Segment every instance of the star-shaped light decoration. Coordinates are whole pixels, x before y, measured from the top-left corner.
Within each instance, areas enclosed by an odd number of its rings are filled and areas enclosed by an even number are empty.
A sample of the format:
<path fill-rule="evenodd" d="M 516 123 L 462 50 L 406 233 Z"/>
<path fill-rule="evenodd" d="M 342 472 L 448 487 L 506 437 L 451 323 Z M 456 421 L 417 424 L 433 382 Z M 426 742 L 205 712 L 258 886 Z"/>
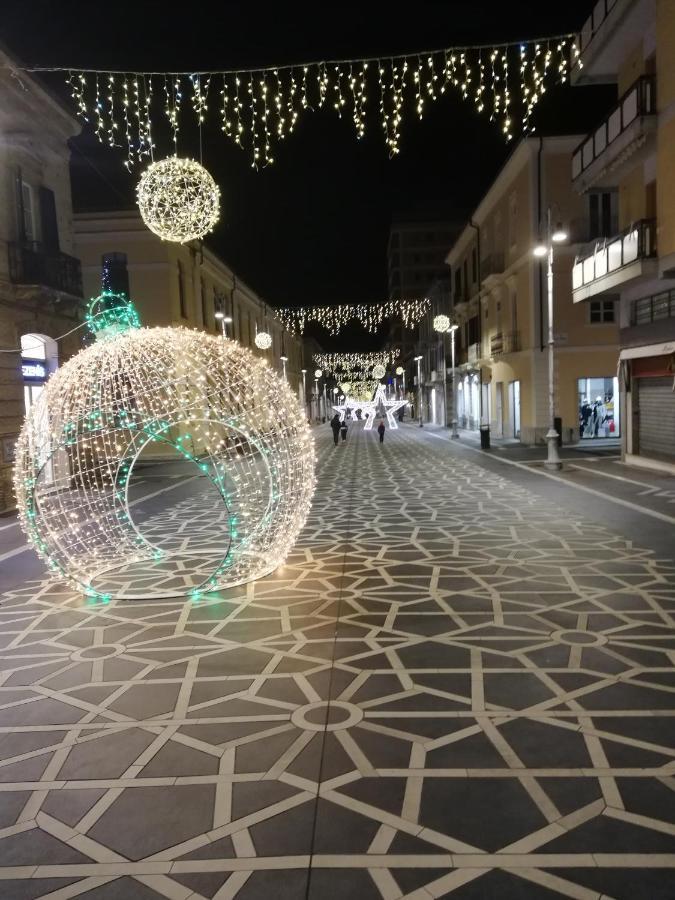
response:
<path fill-rule="evenodd" d="M 397 429 L 398 425 L 394 415 L 400 408 L 406 405 L 407 400 L 388 399 L 385 394 L 385 385 L 379 384 L 372 400 L 363 402 L 346 396 L 344 404 L 334 405 L 333 409 L 339 414 L 340 420 L 344 421 L 347 409 L 360 409 L 365 415 L 364 430 L 371 430 L 376 416 L 381 408 L 386 414 L 390 429 Z"/>

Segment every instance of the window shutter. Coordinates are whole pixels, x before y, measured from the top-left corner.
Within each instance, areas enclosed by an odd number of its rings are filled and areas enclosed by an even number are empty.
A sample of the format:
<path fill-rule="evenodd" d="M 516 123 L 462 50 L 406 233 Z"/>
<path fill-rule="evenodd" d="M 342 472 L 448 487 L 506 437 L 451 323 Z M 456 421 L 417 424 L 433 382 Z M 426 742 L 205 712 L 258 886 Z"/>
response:
<path fill-rule="evenodd" d="M 54 191 L 40 185 L 39 193 L 40 216 L 41 220 L 42 240 L 45 250 L 50 251 L 59 251 L 59 244 L 58 227 Z"/>
<path fill-rule="evenodd" d="M 23 195 L 23 186 L 21 168 L 19 167 L 15 178 L 18 227 L 18 239 L 20 243 L 24 243 L 26 240 Z"/>

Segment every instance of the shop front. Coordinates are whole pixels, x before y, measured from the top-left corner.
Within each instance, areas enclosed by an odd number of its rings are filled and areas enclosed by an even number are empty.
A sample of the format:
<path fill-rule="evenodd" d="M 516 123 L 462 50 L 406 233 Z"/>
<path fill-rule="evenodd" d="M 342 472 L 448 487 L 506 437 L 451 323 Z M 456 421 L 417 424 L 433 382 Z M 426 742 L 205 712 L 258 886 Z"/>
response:
<path fill-rule="evenodd" d="M 587 440 L 601 438 L 619 438 L 621 434 L 621 424 L 618 377 L 610 375 L 606 377 L 582 377 L 577 380 L 579 434 L 581 440 Z"/>
<path fill-rule="evenodd" d="M 626 462 L 671 470 L 675 464 L 675 341 L 663 344 L 623 349 L 620 354 L 622 378 L 625 387 L 627 432 L 624 448 Z"/>

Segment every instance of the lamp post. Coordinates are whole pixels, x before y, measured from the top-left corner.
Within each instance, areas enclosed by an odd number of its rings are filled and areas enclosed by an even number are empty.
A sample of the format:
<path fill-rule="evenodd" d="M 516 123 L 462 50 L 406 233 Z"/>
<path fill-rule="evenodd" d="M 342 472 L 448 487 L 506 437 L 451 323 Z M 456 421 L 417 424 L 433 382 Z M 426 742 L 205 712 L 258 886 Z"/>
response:
<path fill-rule="evenodd" d="M 222 335 L 225 340 L 227 337 L 227 330 L 226 326 L 233 321 L 231 316 L 226 316 L 223 312 L 219 310 L 214 313 L 214 317 L 221 322 L 222 331 Z"/>
<path fill-rule="evenodd" d="M 441 314 L 434 317 L 433 326 L 439 337 L 439 345 L 442 341 L 443 359 L 444 407 L 444 428 L 448 426 L 447 405 L 447 372 L 445 335 L 450 329 L 450 321 L 447 315 Z"/>
<path fill-rule="evenodd" d="M 305 410 L 305 414 L 307 417 L 307 409 L 306 386 L 306 375 L 307 371 L 304 367 L 302 370 L 301 368 L 302 380 L 302 387 L 303 405 Z"/>
<path fill-rule="evenodd" d="M 398 366 L 396 369 L 396 375 L 402 376 L 402 399 L 405 399 L 405 370 L 403 366 Z"/>
<path fill-rule="evenodd" d="M 549 405 L 549 428 L 546 435 L 547 451 L 546 467 L 552 469 L 560 469 L 562 465 L 558 451 L 558 434 L 555 425 L 554 351 L 553 310 L 553 276 L 554 244 L 566 241 L 568 236 L 560 221 L 553 230 L 551 219 L 551 206 L 547 210 L 547 224 L 546 241 L 539 242 L 534 248 L 532 253 L 539 258 L 547 257 L 547 302 L 548 324 L 548 383 Z"/>
<path fill-rule="evenodd" d="M 282 369 L 283 379 L 286 380 L 286 363 L 288 359 L 288 357 L 284 355 L 283 354 L 280 358 L 280 359 L 282 363 Z"/>
<path fill-rule="evenodd" d="M 422 401 L 421 378 L 421 365 L 422 355 L 419 355 L 414 358 L 417 363 L 417 391 L 418 403 L 419 427 L 423 428 L 422 409 Z"/>

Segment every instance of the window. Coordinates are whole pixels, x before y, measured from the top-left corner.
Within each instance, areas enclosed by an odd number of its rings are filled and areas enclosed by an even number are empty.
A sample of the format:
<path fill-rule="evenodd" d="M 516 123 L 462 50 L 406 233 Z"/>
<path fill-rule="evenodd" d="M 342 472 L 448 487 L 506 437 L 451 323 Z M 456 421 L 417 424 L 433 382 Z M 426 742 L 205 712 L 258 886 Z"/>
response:
<path fill-rule="evenodd" d="M 465 258 L 463 262 L 463 280 L 464 288 L 467 298 L 468 296 L 468 268 L 467 259 Z"/>
<path fill-rule="evenodd" d="M 509 239 L 511 247 L 515 246 L 517 242 L 517 229 L 518 210 L 517 195 L 515 192 L 510 195 L 509 202 L 509 220 L 508 224 L 509 232 Z"/>
<path fill-rule="evenodd" d="M 461 297 L 462 289 L 461 272 L 461 268 L 457 267 L 454 274 L 455 278 L 455 302 L 459 302 Z"/>
<path fill-rule="evenodd" d="M 473 283 L 477 283 L 477 253 L 476 248 L 473 248 L 472 253 L 472 279 Z"/>
<path fill-rule="evenodd" d="M 612 300 L 597 300 L 590 302 L 590 321 L 592 324 L 611 323 L 615 322 L 615 302 Z"/>
<path fill-rule="evenodd" d="M 607 191 L 603 192 L 593 192 L 589 194 L 589 239 L 612 236 L 616 231 L 618 227 L 616 208 L 617 195 L 615 191 Z"/>
<path fill-rule="evenodd" d="M 200 287 L 202 310 L 202 324 L 204 328 L 210 328 L 210 323 L 208 322 L 207 305 L 207 295 L 205 283 L 203 277 L 200 280 Z"/>
<path fill-rule="evenodd" d="M 110 291 L 114 293 L 121 293 L 128 297 L 130 296 L 129 277 L 127 263 L 127 254 L 120 252 L 111 252 L 102 255 L 102 286 L 104 291 Z"/>
<path fill-rule="evenodd" d="M 27 242 L 33 242 L 37 239 L 35 226 L 34 207 L 33 203 L 34 201 L 33 191 L 32 186 L 21 180 L 21 211 L 22 221 L 20 224 L 23 239 Z"/>
<path fill-rule="evenodd" d="M 184 275 L 182 263 L 179 260 L 177 264 L 178 280 L 179 303 L 180 317 L 187 319 L 187 311 L 184 280 Z"/>

